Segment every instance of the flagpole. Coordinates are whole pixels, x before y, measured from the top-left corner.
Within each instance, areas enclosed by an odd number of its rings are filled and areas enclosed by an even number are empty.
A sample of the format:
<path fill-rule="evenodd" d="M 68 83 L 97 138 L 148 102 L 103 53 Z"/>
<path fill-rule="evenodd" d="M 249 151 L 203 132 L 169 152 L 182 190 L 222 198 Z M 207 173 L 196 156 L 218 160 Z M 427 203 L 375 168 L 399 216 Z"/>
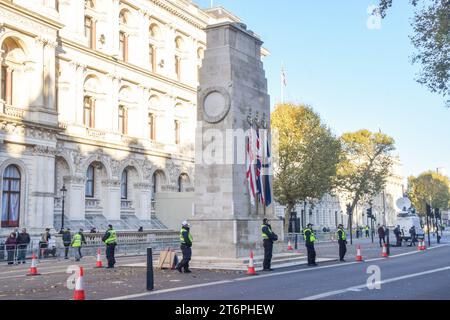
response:
<path fill-rule="evenodd" d="M 280 79 L 281 85 L 281 104 L 284 104 L 284 81 L 283 77 L 284 71 L 284 65 L 282 62 L 281 71 L 281 75 Z"/>

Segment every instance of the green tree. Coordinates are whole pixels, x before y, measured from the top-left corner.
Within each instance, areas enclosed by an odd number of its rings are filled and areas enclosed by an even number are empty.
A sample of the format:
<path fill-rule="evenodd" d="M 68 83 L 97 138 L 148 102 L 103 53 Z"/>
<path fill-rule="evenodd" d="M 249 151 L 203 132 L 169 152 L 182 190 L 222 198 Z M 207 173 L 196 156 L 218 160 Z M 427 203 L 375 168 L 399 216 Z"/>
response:
<path fill-rule="evenodd" d="M 286 206 L 285 217 L 285 230 L 288 230 L 290 214 L 297 204 L 313 199 L 320 199 L 325 194 L 331 191 L 333 187 L 340 154 L 340 140 L 332 134 L 330 130 L 322 121 L 319 115 L 306 105 L 281 104 L 276 106 L 271 118 L 272 129 L 278 133 L 279 140 L 275 150 L 278 154 L 278 162 L 274 167 L 274 194 L 277 201 L 282 205 Z"/>
<path fill-rule="evenodd" d="M 440 94 L 447 99 L 447 106 L 450 107 L 450 99 L 447 98 L 450 94 L 450 0 L 410 0 L 410 3 L 417 8 L 415 14 L 412 24 L 415 33 L 411 37 L 412 42 L 417 50 L 412 59 L 413 63 L 421 63 L 422 69 L 417 79 L 418 82 L 426 86 L 431 92 Z M 393 4 L 393 0 L 380 0 L 380 4 L 379 8 L 381 16 L 384 18 L 388 10 Z M 418 3 L 423 4 L 420 9 Z"/>
<path fill-rule="evenodd" d="M 450 197 L 450 181 L 448 177 L 436 172 L 429 171 L 421 174 L 417 177 L 412 176 L 408 178 L 408 194 L 414 206 L 420 215 L 425 215 L 426 211 L 426 203 L 430 204 L 434 208 L 439 208 L 446 211 L 449 207 Z"/>
<path fill-rule="evenodd" d="M 395 150 L 394 143 L 394 139 L 389 136 L 382 133 L 373 133 L 367 130 L 362 130 L 355 132 L 342 134 L 341 141 L 343 156 L 338 168 L 338 190 L 347 195 L 351 205 L 351 212 L 353 212 L 358 203 L 362 201 L 366 202 L 372 199 L 384 189 L 386 181 L 390 174 L 393 161 L 391 155 L 391 151 Z M 348 226 L 351 227 L 351 221 Z"/>

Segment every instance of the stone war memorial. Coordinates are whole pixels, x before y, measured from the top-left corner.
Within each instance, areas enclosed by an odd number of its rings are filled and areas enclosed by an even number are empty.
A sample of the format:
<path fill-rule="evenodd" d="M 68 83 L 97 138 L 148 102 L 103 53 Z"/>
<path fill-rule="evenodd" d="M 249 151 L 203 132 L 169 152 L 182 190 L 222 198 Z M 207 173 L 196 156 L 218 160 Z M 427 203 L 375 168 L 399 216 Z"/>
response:
<path fill-rule="evenodd" d="M 261 232 L 262 219 L 267 218 L 271 221 L 273 231 L 279 235 L 280 244 L 283 237 L 282 222 L 274 216 L 273 204 L 267 207 L 255 201 L 251 202 L 250 191 L 246 176 L 248 167 L 246 158 L 247 134 L 251 129 L 266 129 L 270 133 L 270 98 L 267 92 L 267 82 L 261 59 L 261 51 L 262 41 L 242 23 L 227 22 L 207 27 L 207 47 L 202 67 L 200 71 L 200 86 L 198 92 L 198 124 L 196 132 L 195 201 L 191 222 L 195 245 L 193 259 L 193 265 L 217 265 L 225 267 L 244 267 L 251 250 L 258 256 L 263 256 Z M 274 253 L 280 252 L 281 246 L 275 242 Z"/>

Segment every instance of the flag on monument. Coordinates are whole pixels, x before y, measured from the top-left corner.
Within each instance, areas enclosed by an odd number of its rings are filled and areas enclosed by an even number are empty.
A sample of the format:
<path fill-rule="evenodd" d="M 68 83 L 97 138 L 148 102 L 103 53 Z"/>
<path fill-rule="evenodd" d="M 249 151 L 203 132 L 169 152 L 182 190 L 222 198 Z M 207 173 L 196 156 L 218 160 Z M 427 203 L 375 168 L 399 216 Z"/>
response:
<path fill-rule="evenodd" d="M 264 173 L 264 180 L 265 202 L 266 208 L 270 206 L 272 202 L 271 193 L 271 186 L 270 182 L 271 168 L 271 161 L 270 144 L 268 138 L 266 134 L 266 138 L 265 145 L 266 147 L 265 152 L 264 165 L 263 163 Z"/>
<path fill-rule="evenodd" d="M 256 195 L 255 186 L 255 170 L 254 166 L 255 156 L 253 145 L 254 145 L 254 132 L 253 128 L 249 128 L 251 129 L 247 132 L 246 161 L 246 169 L 247 167 L 246 178 L 247 180 L 251 204 L 255 206 L 255 199 Z"/>
<path fill-rule="evenodd" d="M 256 161 L 256 185 L 258 198 L 258 202 L 264 205 L 265 203 L 264 195 L 263 182 L 262 180 L 263 178 L 262 166 L 263 152 L 262 142 L 260 138 L 260 129 L 256 130 L 256 152 L 257 156 Z"/>

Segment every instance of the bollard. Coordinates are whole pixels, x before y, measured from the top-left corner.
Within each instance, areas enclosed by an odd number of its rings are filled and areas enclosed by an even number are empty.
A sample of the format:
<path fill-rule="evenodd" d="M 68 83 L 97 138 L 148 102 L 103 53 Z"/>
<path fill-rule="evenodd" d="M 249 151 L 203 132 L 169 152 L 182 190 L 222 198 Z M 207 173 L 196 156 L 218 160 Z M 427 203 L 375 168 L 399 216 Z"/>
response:
<path fill-rule="evenodd" d="M 154 282 L 153 271 L 152 252 L 152 248 L 147 248 L 147 290 L 150 291 L 154 289 Z"/>

